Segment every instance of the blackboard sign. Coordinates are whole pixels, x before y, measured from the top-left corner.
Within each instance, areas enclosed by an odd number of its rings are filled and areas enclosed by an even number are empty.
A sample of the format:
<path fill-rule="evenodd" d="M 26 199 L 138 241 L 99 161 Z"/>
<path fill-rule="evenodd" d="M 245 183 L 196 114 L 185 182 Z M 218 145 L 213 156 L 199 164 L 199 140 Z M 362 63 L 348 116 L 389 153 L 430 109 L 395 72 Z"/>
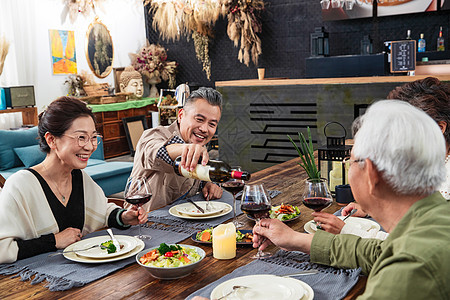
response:
<path fill-rule="evenodd" d="M 392 73 L 399 72 L 415 71 L 416 55 L 416 40 L 404 40 L 402 41 L 393 41 L 391 44 L 391 59 L 390 70 Z"/>

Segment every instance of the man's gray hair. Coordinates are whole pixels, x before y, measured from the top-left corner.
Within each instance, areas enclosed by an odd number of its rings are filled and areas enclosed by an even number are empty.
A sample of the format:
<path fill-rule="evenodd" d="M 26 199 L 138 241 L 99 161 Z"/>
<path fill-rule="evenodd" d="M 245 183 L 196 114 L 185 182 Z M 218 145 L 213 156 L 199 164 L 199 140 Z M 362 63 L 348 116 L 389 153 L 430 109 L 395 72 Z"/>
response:
<path fill-rule="evenodd" d="M 353 150 L 353 156 L 357 159 L 370 159 L 381 173 L 383 178 L 394 191 L 400 195 L 428 195 L 437 190 L 445 178 L 445 162 L 446 151 L 445 140 L 439 127 L 433 119 L 421 110 L 403 101 L 395 100 L 382 100 L 373 104 L 360 119 L 360 127 L 356 134 Z"/>
<path fill-rule="evenodd" d="M 194 103 L 196 99 L 205 99 L 210 105 L 215 106 L 219 106 L 220 110 L 222 110 L 222 97 L 221 93 L 216 90 L 212 88 L 206 87 L 200 87 L 200 88 L 192 92 L 185 102 L 184 107 L 188 106 L 192 103 Z"/>

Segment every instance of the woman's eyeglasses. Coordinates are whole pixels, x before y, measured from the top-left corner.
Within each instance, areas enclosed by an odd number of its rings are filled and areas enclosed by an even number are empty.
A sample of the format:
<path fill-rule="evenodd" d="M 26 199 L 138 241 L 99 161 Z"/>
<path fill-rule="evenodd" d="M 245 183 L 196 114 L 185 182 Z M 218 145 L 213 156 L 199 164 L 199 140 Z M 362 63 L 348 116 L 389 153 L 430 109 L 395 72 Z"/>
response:
<path fill-rule="evenodd" d="M 103 137 L 102 136 L 98 134 L 93 134 L 95 135 L 91 136 L 87 134 L 79 134 L 75 136 L 74 136 L 63 134 L 63 135 L 77 140 L 79 146 L 82 147 L 86 146 L 88 144 L 89 140 L 93 146 L 97 146 L 102 140 Z"/>

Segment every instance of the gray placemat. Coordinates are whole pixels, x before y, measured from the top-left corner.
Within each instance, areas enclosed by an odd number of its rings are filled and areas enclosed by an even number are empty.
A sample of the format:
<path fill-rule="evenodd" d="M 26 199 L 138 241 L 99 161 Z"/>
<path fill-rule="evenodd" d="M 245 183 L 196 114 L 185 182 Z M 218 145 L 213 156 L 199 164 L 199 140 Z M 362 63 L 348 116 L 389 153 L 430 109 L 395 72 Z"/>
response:
<path fill-rule="evenodd" d="M 320 272 L 316 274 L 293 277 L 306 283 L 311 286 L 314 292 L 314 300 L 337 299 L 342 299 L 358 281 L 361 270 L 357 269 L 346 270 L 334 268 L 316 264 L 310 262 L 309 255 L 301 252 L 291 252 L 280 250 L 271 258 L 260 260 L 255 260 L 248 264 L 239 268 L 197 291 L 188 296 L 187 299 L 191 299 L 195 296 L 201 296 L 209 298 L 213 290 L 220 284 L 233 278 L 250 275 L 265 274 L 282 275 L 295 273 L 303 270 L 316 269 Z"/>
<path fill-rule="evenodd" d="M 153 211 L 149 213 L 149 221 L 168 225 L 177 227 L 190 228 L 194 229 L 194 231 L 202 230 L 206 228 L 214 227 L 224 222 L 229 219 L 233 216 L 233 211 L 223 216 L 215 218 L 199 220 L 188 219 L 184 219 L 170 215 L 169 210 L 174 206 L 187 202 L 186 199 L 182 199 L 175 202 L 170 205 L 157 210 Z M 226 203 L 233 207 L 233 197 L 231 193 L 224 191 L 222 197 L 219 199 L 213 201 L 216 201 Z M 200 194 L 198 194 L 189 198 L 195 202 L 205 201 L 203 196 Z M 237 196 L 236 211 L 236 216 L 242 214 L 242 211 L 240 209 L 240 200 Z M 273 199 L 282 192 L 275 190 L 269 190 L 268 192 Z"/>
<path fill-rule="evenodd" d="M 61 255 L 50 257 L 48 252 L 32 257 L 17 261 L 11 264 L 0 264 L 0 275 L 15 275 L 12 277 L 21 277 L 21 281 L 30 280 L 30 284 L 35 284 L 43 281 L 47 281 L 46 287 L 51 291 L 60 291 L 67 290 L 73 287 L 78 287 L 99 279 L 104 277 L 111 273 L 136 262 L 135 256 L 115 262 L 95 264 L 79 263 L 68 260 Z M 180 229 L 175 228 L 175 232 L 170 228 L 155 225 L 142 228 L 142 233 L 151 235 L 152 239 L 145 241 L 145 249 L 156 246 L 163 242 L 168 243 L 178 243 L 190 236 L 190 231 L 186 232 Z M 113 229 L 114 234 L 134 236 L 138 234 L 138 227 L 133 225 L 130 229 L 124 230 Z M 107 235 L 106 231 L 103 230 L 86 235 L 85 239 L 97 236 Z"/>

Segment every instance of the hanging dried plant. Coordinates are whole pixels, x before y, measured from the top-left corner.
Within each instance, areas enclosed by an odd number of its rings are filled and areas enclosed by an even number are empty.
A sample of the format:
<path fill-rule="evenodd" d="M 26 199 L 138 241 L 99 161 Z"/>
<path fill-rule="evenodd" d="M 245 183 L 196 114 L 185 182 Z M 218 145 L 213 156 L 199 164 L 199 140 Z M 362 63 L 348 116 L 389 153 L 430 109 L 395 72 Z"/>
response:
<path fill-rule="evenodd" d="M 74 23 L 80 13 L 84 15 L 85 17 L 89 16 L 92 11 L 96 12 L 95 11 L 95 7 L 94 2 L 97 4 L 105 0 L 62 0 L 64 1 L 65 9 L 67 12 L 69 16 L 71 23 Z"/>
<path fill-rule="evenodd" d="M 4 62 L 8 53 L 10 44 L 6 39 L 5 37 L 0 37 L 0 75 L 2 74 L 4 65 Z"/>
<path fill-rule="evenodd" d="M 132 61 L 132 65 L 136 70 L 149 79 L 156 78 L 161 78 L 165 81 L 169 81 L 169 87 L 174 88 L 176 83 L 175 78 L 175 73 L 177 65 L 175 61 L 167 62 L 167 53 L 163 46 L 151 44 L 147 41 L 146 46 L 142 47 L 137 54 L 131 53 L 130 56 Z"/>
<path fill-rule="evenodd" d="M 196 32 L 193 32 L 192 36 L 194 43 L 196 55 L 198 60 L 202 62 L 203 68 L 202 70 L 205 71 L 208 80 L 211 80 L 211 63 L 209 55 L 209 36 L 207 35 L 203 35 L 198 32 L 194 31 Z"/>
<path fill-rule="evenodd" d="M 234 43 L 235 47 L 239 47 L 238 60 L 248 66 L 249 66 L 250 58 L 256 66 L 257 65 L 259 56 L 262 52 L 261 41 L 257 34 L 262 32 L 262 26 L 260 18 L 260 14 L 264 8 L 264 2 L 261 0 L 228 0 L 226 5 L 228 22 L 227 33 L 229 37 Z"/>
<path fill-rule="evenodd" d="M 153 13 L 153 21 L 152 25 L 155 30 L 159 32 L 162 39 L 169 41 L 175 41 L 180 40 L 181 36 L 192 37 L 194 41 L 194 45 L 197 58 L 203 65 L 203 68 L 209 81 L 211 77 L 211 62 L 209 56 L 209 42 L 212 37 L 212 27 L 225 9 L 225 4 L 226 0 L 205 0 L 201 1 L 195 0 L 143 0 L 144 5 L 150 4 L 149 11 Z"/>

